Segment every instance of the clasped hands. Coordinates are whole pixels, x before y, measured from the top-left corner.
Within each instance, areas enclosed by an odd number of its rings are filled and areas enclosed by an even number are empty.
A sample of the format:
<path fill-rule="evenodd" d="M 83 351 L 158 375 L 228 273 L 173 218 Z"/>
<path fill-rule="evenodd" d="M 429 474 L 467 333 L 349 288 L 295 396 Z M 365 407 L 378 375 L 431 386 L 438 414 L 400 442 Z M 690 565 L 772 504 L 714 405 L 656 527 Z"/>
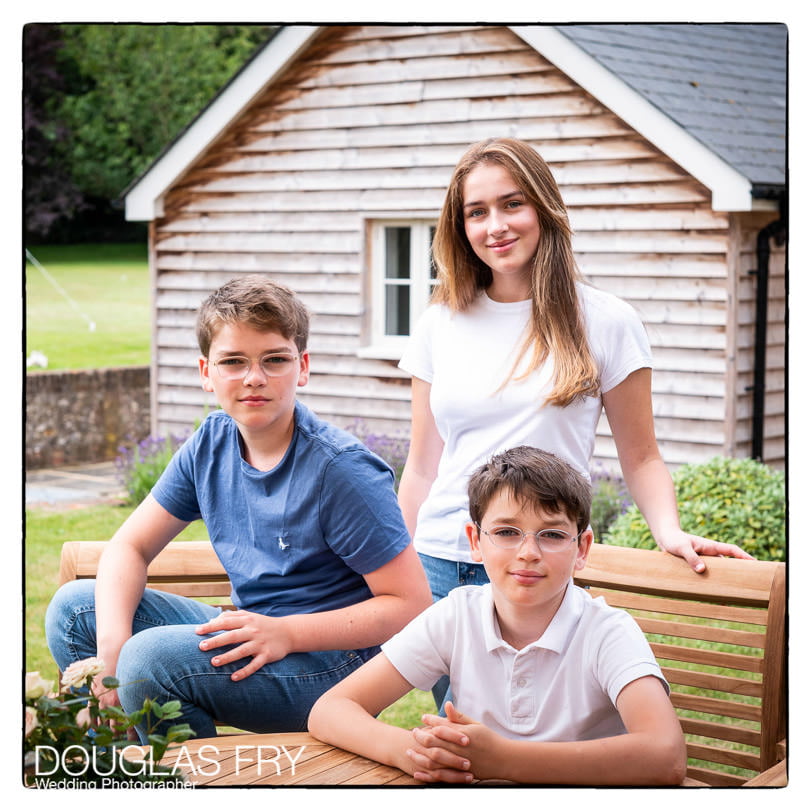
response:
<path fill-rule="evenodd" d="M 445 705 L 447 716 L 425 715 L 421 718 L 425 726 L 412 730 L 412 737 L 416 745 L 406 751 L 411 767 L 408 771 L 418 780 L 425 782 L 469 783 L 474 780 L 495 776 L 487 772 L 488 766 L 492 767 L 493 756 L 498 735 L 482 724 L 460 713 L 449 700 Z"/>
<path fill-rule="evenodd" d="M 220 615 L 196 628 L 196 633 L 200 635 L 215 634 L 204 639 L 198 644 L 202 651 L 214 650 L 227 646 L 234 646 L 229 650 L 219 652 L 211 660 L 212 666 L 219 667 L 246 658 L 250 658 L 250 662 L 230 675 L 233 682 L 245 679 L 266 664 L 282 659 L 292 651 L 292 642 L 288 625 L 283 618 L 272 617 L 243 610 L 223 610 Z"/>

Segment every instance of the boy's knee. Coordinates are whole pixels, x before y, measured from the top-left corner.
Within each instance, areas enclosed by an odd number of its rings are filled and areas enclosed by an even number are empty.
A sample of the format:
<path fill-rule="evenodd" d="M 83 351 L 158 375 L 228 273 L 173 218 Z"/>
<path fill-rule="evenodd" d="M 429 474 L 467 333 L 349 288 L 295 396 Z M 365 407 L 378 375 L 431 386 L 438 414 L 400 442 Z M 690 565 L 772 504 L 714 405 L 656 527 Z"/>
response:
<path fill-rule="evenodd" d="M 95 580 L 78 580 L 68 582 L 59 588 L 47 606 L 44 624 L 47 645 L 59 668 L 64 669 L 72 662 L 95 654 Z"/>
<path fill-rule="evenodd" d="M 116 669 L 116 677 L 120 683 L 117 690 L 120 702 L 125 711 L 130 712 L 141 707 L 145 697 L 155 697 L 155 682 L 152 666 L 158 662 L 159 652 L 150 638 L 154 636 L 152 630 L 145 630 L 131 637 L 125 642 L 120 651 Z"/>
<path fill-rule="evenodd" d="M 122 646 L 117 663 L 116 676 L 119 682 L 118 693 L 122 706 L 128 712 L 141 707 L 145 698 L 151 698 L 162 702 L 172 695 L 176 681 L 183 678 L 190 656 L 188 636 L 190 632 L 180 626 L 163 626 L 144 630 L 130 637 Z"/>
<path fill-rule="evenodd" d="M 76 616 L 84 612 L 95 610 L 95 580 L 74 580 L 63 584 L 56 592 L 46 608 L 45 623 L 46 637 L 51 638 L 55 635 L 61 635 L 65 630 L 67 625 L 75 620 Z"/>

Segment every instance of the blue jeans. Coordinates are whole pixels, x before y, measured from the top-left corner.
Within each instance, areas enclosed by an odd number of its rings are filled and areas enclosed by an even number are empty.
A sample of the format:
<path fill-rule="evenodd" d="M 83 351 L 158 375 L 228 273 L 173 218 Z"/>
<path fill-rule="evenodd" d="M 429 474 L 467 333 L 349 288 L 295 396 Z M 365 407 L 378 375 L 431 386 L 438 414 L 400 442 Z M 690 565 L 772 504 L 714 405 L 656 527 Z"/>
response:
<path fill-rule="evenodd" d="M 488 583 L 489 579 L 482 564 L 474 563 L 460 562 L 433 557 L 420 553 L 419 557 L 428 580 L 431 589 L 433 600 L 437 601 L 445 596 L 454 588 L 465 585 L 483 585 Z M 440 714 L 444 716 L 444 705 L 446 701 L 451 699 L 449 678 L 444 675 L 431 689 Z"/>
<path fill-rule="evenodd" d="M 181 701 L 181 717 L 156 727 L 160 734 L 172 723 L 188 723 L 198 738 L 216 736 L 216 723 L 258 733 L 305 731 L 310 709 L 321 694 L 348 675 L 380 650 L 377 646 L 359 650 L 337 650 L 291 654 L 281 660 L 266 665 L 242 681 L 232 682 L 229 676 L 247 662 L 243 659 L 214 668 L 209 661 L 215 653 L 199 650 L 200 637 L 194 627 L 218 615 L 221 609 L 182 596 L 146 589 L 133 619 L 133 635 L 122 647 L 117 665 L 118 695 L 122 708 L 129 713 L 141 708 L 146 697 L 162 703 L 171 700 Z M 48 607 L 45 619 L 47 643 L 58 666 L 63 672 L 71 662 L 96 655 L 95 580 L 77 580 L 61 586 Z M 140 725 L 137 730 L 142 743 L 146 743 L 146 729 Z"/>

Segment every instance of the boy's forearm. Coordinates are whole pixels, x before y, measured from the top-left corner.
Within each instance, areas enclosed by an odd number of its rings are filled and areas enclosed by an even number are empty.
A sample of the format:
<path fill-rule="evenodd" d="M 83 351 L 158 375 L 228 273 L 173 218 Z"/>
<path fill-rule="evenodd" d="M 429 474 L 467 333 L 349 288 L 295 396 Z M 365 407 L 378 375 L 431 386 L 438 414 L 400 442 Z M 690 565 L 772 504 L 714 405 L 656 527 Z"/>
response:
<path fill-rule="evenodd" d="M 97 633 L 97 653 L 106 663 L 110 672 L 114 671 L 120 649 L 132 633 L 132 618 L 145 588 L 147 565 L 136 552 L 122 545 L 111 544 L 105 551 L 99 563 L 95 590 Z"/>
<path fill-rule="evenodd" d="M 505 779 L 516 783 L 533 784 L 586 785 L 678 785 L 684 778 L 684 740 L 662 739 L 653 734 L 628 734 L 587 741 L 563 742 L 541 742 L 503 739 L 488 760 L 482 760 L 482 770 L 473 769 L 475 776 Z"/>
<path fill-rule="evenodd" d="M 320 650 L 347 650 L 369 647 L 380 644 L 393 636 L 430 603 L 424 600 L 408 599 L 391 595 L 379 595 L 359 603 L 340 609 L 310 614 L 298 614 L 280 618 L 284 623 L 292 645 L 290 652 L 304 652 Z"/>
<path fill-rule="evenodd" d="M 362 707 L 350 698 L 326 694 L 319 699 L 310 715 L 309 732 L 318 739 L 383 764 L 395 767 L 409 773 L 412 766 L 405 752 L 413 743 L 410 731 L 389 725 L 374 718 Z"/>

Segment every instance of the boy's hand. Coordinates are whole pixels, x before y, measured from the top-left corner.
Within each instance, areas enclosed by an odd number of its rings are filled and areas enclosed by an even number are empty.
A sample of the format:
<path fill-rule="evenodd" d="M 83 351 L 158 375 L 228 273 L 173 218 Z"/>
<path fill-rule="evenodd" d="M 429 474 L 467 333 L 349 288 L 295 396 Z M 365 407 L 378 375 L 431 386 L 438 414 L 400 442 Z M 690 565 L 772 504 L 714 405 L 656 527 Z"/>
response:
<path fill-rule="evenodd" d="M 231 663 L 243 658 L 252 659 L 246 666 L 234 672 L 230 678 L 235 681 L 245 679 L 266 664 L 282 659 L 291 652 L 292 644 L 283 618 L 277 618 L 242 610 L 226 610 L 212 620 L 197 627 L 196 632 L 201 635 L 212 634 L 217 635 L 200 641 L 200 650 L 207 651 L 226 646 L 235 646 L 213 657 L 211 663 L 216 667 Z"/>
<path fill-rule="evenodd" d="M 492 750 L 498 736 L 485 726 L 459 712 L 450 701 L 445 703 L 446 717 L 425 714 L 422 719 L 426 727 L 413 730 L 412 734 L 418 746 L 408 752 L 416 768 L 412 775 L 417 779 L 427 782 L 471 782 L 474 777 L 481 778 L 489 776 L 485 771 L 485 762 L 494 754 Z"/>

